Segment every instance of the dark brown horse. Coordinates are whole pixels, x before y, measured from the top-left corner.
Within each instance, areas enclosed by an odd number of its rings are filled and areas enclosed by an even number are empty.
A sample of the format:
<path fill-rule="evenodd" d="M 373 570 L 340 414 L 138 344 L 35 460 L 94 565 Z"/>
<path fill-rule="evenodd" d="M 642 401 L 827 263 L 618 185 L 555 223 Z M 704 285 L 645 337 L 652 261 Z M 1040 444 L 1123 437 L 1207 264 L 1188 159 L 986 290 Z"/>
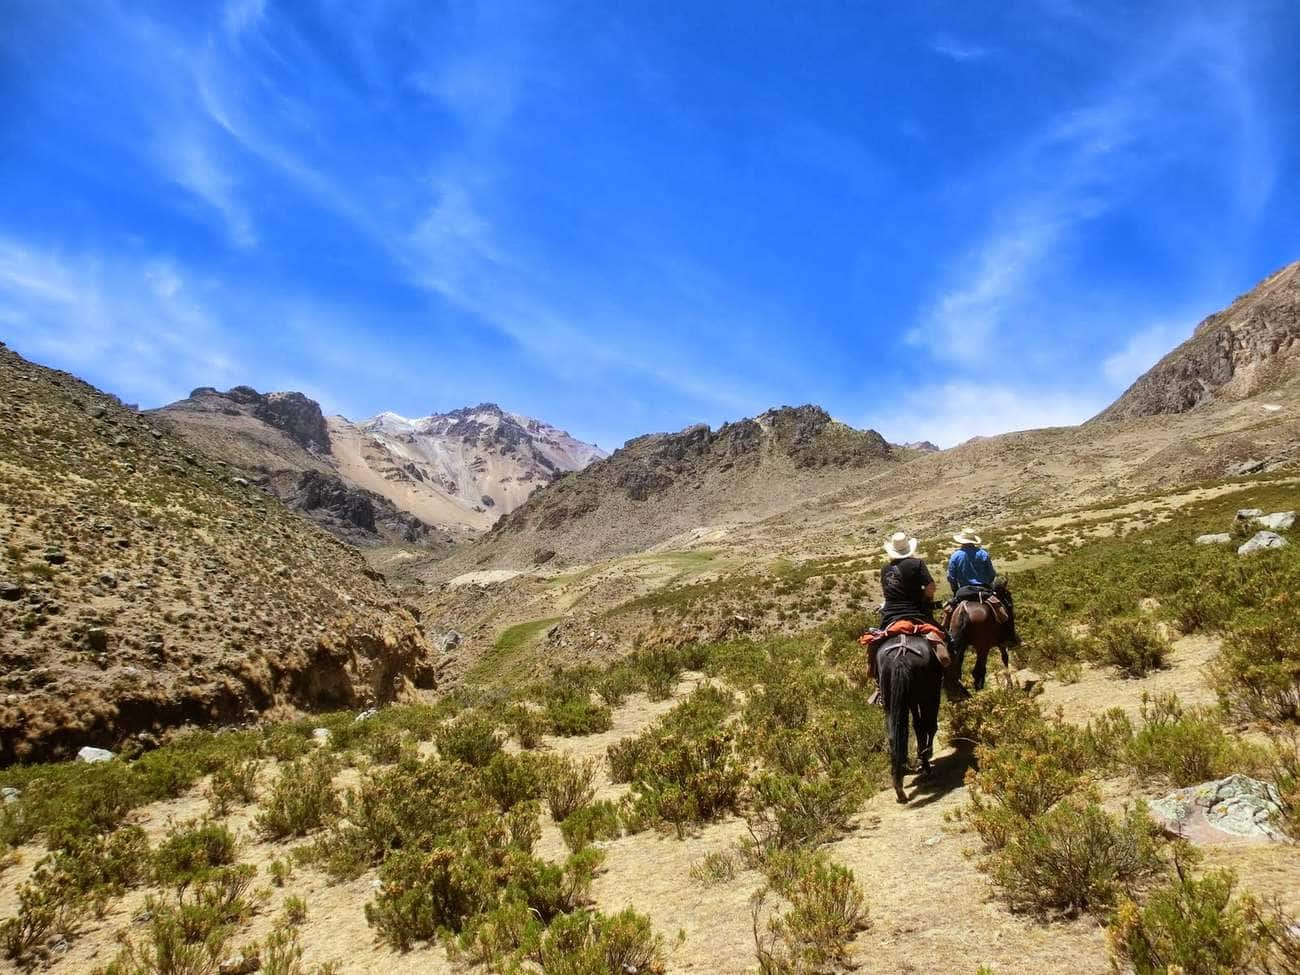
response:
<path fill-rule="evenodd" d="M 1007 646 L 1010 641 L 1010 630 L 1006 623 L 999 619 L 992 605 L 982 599 L 968 599 L 960 602 L 945 616 L 944 627 L 949 637 L 949 646 L 953 653 L 950 681 L 955 684 L 960 682 L 966 650 L 973 649 L 977 655 L 973 671 L 973 682 L 976 690 L 984 689 L 989 651 L 998 648 L 1004 667 L 1009 664 Z"/>
<path fill-rule="evenodd" d="M 937 731 L 943 667 L 948 655 L 942 644 L 934 645 L 923 636 L 900 634 L 889 638 L 880 644 L 876 659 L 880 695 L 885 708 L 892 782 L 899 803 L 908 802 L 903 786 L 903 779 L 908 757 L 909 721 L 917 740 L 917 751 L 922 777 L 930 772 L 935 736 Z"/>

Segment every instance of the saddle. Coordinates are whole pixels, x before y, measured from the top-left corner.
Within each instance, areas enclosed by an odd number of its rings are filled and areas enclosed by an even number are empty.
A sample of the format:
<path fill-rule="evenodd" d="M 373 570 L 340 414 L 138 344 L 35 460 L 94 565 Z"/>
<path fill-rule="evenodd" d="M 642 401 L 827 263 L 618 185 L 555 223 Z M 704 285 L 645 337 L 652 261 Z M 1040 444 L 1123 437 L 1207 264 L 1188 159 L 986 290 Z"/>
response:
<path fill-rule="evenodd" d="M 929 651 L 933 652 L 942 667 L 946 669 L 951 661 L 947 646 L 947 634 L 934 624 L 916 622 L 908 620 L 897 620 L 885 629 L 870 629 L 859 638 L 859 644 L 867 648 L 868 672 L 872 679 L 878 679 L 877 658 L 882 650 L 893 650 L 920 654 L 925 652 L 917 641 L 918 637 L 924 640 Z"/>
<path fill-rule="evenodd" d="M 1006 605 L 991 589 L 974 586 L 968 586 L 961 589 L 956 593 L 952 602 L 945 608 L 942 619 L 942 625 L 945 631 L 948 630 L 958 607 L 970 602 L 976 602 L 988 608 L 999 625 L 1006 625 L 1010 618 Z"/>

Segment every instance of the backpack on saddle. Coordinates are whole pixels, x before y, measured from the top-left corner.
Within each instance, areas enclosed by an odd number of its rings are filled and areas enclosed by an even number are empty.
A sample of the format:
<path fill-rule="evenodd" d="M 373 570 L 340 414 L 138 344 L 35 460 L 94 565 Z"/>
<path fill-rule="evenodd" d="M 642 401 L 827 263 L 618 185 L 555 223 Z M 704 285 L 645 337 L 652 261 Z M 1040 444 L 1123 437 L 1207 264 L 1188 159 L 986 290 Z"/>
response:
<path fill-rule="evenodd" d="M 960 606 L 969 602 L 976 602 L 989 608 L 998 624 L 1005 626 L 1011 618 L 1006 604 L 993 589 L 980 586 L 964 586 L 957 591 L 949 604 L 945 607 L 941 623 L 944 631 L 948 631 L 954 615 Z"/>
<path fill-rule="evenodd" d="M 888 646 L 907 645 L 906 636 L 922 637 L 928 644 L 941 666 L 946 669 L 949 665 L 951 659 L 948 650 L 946 633 L 937 626 L 927 623 L 919 623 L 909 620 L 897 620 L 884 629 L 870 629 L 859 638 L 859 644 L 867 648 L 868 675 L 874 680 L 878 680 L 877 658 L 880 651 Z"/>

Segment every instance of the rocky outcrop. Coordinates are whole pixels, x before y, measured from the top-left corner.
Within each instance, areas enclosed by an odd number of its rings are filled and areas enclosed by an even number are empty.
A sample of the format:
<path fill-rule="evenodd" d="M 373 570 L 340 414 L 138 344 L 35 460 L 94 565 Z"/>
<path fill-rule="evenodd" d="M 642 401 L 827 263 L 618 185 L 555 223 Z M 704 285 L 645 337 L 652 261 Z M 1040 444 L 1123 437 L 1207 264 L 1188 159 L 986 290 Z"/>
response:
<path fill-rule="evenodd" d="M 1201 845 L 1235 841 L 1284 842 L 1288 838 L 1279 826 L 1282 816 L 1280 797 L 1274 785 L 1236 773 L 1222 779 L 1178 790 L 1161 799 L 1151 802 L 1148 807 L 1156 823 L 1169 834 Z"/>
<path fill-rule="evenodd" d="M 1266 390 L 1293 369 L 1300 350 L 1300 261 L 1270 276 L 1250 292 L 1238 298 L 1230 307 L 1207 318 L 1197 327 L 1192 337 L 1163 358 L 1095 419 L 1110 420 L 1185 412 L 1215 399 L 1238 399 Z"/>
<path fill-rule="evenodd" d="M 314 470 L 308 470 L 301 473 L 291 487 L 280 492 L 283 500 L 289 507 L 307 514 L 344 539 L 362 545 L 382 540 L 420 544 L 435 530 L 414 516 L 399 510 L 385 498 L 347 484 L 339 477 Z"/>
<path fill-rule="evenodd" d="M 651 434 L 632 439 L 610 456 L 553 482 L 495 523 L 477 557 L 490 560 L 496 547 L 518 561 L 541 548 L 580 561 L 640 549 L 712 520 L 762 517 L 790 508 L 813 493 L 821 493 L 852 484 L 866 468 L 893 460 L 894 450 L 876 431 L 855 429 L 837 421 L 818 406 L 781 407 L 713 429 L 701 423 L 675 433 Z"/>

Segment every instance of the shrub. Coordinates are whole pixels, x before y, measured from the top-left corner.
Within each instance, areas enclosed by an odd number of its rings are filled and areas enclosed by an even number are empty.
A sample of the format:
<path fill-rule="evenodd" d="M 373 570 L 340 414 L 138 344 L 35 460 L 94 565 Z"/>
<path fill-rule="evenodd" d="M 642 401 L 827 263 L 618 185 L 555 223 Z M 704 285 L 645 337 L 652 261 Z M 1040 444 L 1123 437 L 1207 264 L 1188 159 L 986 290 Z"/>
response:
<path fill-rule="evenodd" d="M 214 815 L 225 816 L 236 804 L 246 804 L 255 801 L 259 764 L 255 759 L 224 764 L 213 772 L 208 787 L 208 798 Z"/>
<path fill-rule="evenodd" d="M 419 941 L 433 941 L 440 929 L 460 930 L 467 919 L 486 911 L 495 901 L 496 879 L 490 863 L 470 853 L 441 847 L 430 851 L 416 849 L 396 851 L 385 859 L 380 871 L 381 888 L 374 900 L 365 906 L 366 918 L 382 939 L 404 952 Z"/>
<path fill-rule="evenodd" d="M 524 901 L 517 899 L 507 899 L 491 911 L 477 916 L 467 923 L 459 938 L 448 948 L 453 960 L 466 959 L 470 964 L 484 967 L 491 971 L 515 971 L 520 957 L 533 956 L 538 953 L 545 927 Z"/>
<path fill-rule="evenodd" d="M 557 735 L 565 737 L 574 737 L 600 733 L 609 730 L 613 723 L 611 710 L 607 705 L 594 703 L 588 698 L 574 696 L 550 701 L 545 710 L 545 718 L 552 732 Z"/>
<path fill-rule="evenodd" d="M 594 682 L 594 689 L 603 702 L 612 709 L 622 705 L 629 694 L 644 688 L 646 682 L 643 674 L 639 674 L 632 666 L 624 664 L 617 664 L 612 666 Z"/>
<path fill-rule="evenodd" d="M 563 822 L 567 817 L 591 802 L 595 793 L 594 781 L 596 765 L 593 759 L 578 763 L 564 757 L 557 757 L 546 764 L 542 774 L 541 790 L 553 817 L 558 822 Z"/>
<path fill-rule="evenodd" d="M 1122 676 L 1133 678 L 1146 676 L 1150 671 L 1164 667 L 1170 648 L 1169 642 L 1151 621 L 1146 619 L 1120 619 L 1107 622 L 1095 631 L 1095 640 L 1099 659 L 1115 667 Z"/>
<path fill-rule="evenodd" d="M 996 747 L 1002 740 L 1015 740 L 1026 725 L 1043 720 L 1041 710 L 1033 697 L 1008 682 L 988 689 L 961 702 L 944 704 L 945 714 L 941 723 L 947 730 L 947 737 L 950 744 L 969 747 L 982 746 L 989 748 Z"/>
<path fill-rule="evenodd" d="M 652 701 L 666 700 L 672 696 L 685 666 L 682 651 L 676 648 L 664 645 L 638 651 L 629 658 L 630 665 L 640 673 L 644 681 L 647 695 Z"/>
<path fill-rule="evenodd" d="M 608 800 L 598 800 L 575 810 L 560 822 L 560 829 L 566 844 L 571 851 L 581 851 L 595 841 L 618 839 L 622 832 L 618 806 Z"/>
<path fill-rule="evenodd" d="M 253 910 L 245 896 L 254 872 L 252 866 L 234 866 L 213 871 L 173 902 L 150 897 L 146 902 L 144 912 L 149 919 L 144 939 L 129 938 L 116 958 L 108 965 L 96 971 L 96 975 L 211 975 L 216 972 L 227 943 L 239 925 Z"/>
<path fill-rule="evenodd" d="M 721 732 L 698 740 L 682 740 L 671 736 L 661 741 L 659 747 L 647 757 L 636 781 L 629 806 L 629 828 L 635 828 L 642 824 L 670 824 L 682 838 L 688 824 L 712 821 L 724 813 L 736 811 L 746 774 L 736 759 L 730 733 Z"/>
<path fill-rule="evenodd" d="M 144 880 L 149 855 L 145 833 L 138 827 L 125 827 L 106 837 L 92 837 L 78 841 L 39 862 L 28 881 L 18 889 L 19 907 L 17 914 L 0 925 L 0 949 L 9 958 L 22 961 L 42 946 L 52 933 L 70 939 L 76 932 L 81 911 L 88 907 L 101 916 L 108 900 Z"/>
<path fill-rule="evenodd" d="M 285 899 L 283 906 L 283 915 L 285 923 L 294 926 L 300 926 L 307 919 L 307 903 L 301 896 L 292 895 Z"/>
<path fill-rule="evenodd" d="M 1277 737 L 1273 744 L 1271 767 L 1271 776 L 1278 793 L 1281 810 L 1281 827 L 1293 838 L 1300 837 L 1300 737 L 1293 730 L 1289 735 Z"/>
<path fill-rule="evenodd" d="M 785 913 L 768 919 L 765 932 L 760 920 L 768 890 L 763 887 L 752 900 L 753 926 L 759 971 L 764 975 L 812 973 L 845 968 L 848 962 L 848 946 L 854 936 L 868 926 L 865 897 L 851 870 L 832 862 L 823 852 L 797 854 L 786 858 L 771 884 L 790 902 Z"/>
<path fill-rule="evenodd" d="M 1077 763 L 1062 759 L 1064 750 L 1040 741 L 1026 741 L 1022 743 L 1006 743 L 995 749 L 980 749 L 978 772 L 967 773 L 971 804 L 964 815 L 990 849 L 1001 849 L 1027 821 L 1043 815 L 1059 801 L 1077 790 L 1082 782 Z"/>
<path fill-rule="evenodd" d="M 1246 971 L 1246 963 L 1255 951 L 1255 937 L 1242 904 L 1231 900 L 1235 879 L 1229 871 L 1214 871 L 1199 879 L 1190 878 L 1179 863 L 1176 876 L 1150 892 L 1142 906 L 1127 897 L 1119 905 L 1107 936 L 1116 965 L 1130 965 L 1135 975 L 1162 975 L 1175 970 L 1191 975 L 1216 975 Z"/>
<path fill-rule="evenodd" d="M 1228 634 L 1218 657 L 1211 666 L 1211 680 L 1222 703 L 1233 713 L 1244 717 L 1275 722 L 1300 722 L 1300 624 L 1294 619 L 1296 611 L 1293 607 L 1278 607 L 1279 617 L 1235 627 Z"/>
<path fill-rule="evenodd" d="M 315 746 L 309 729 L 299 724 L 272 725 L 262 744 L 264 754 L 281 762 L 291 762 L 311 752 Z"/>
<path fill-rule="evenodd" d="M 545 766 L 528 756 L 515 757 L 499 751 L 481 771 L 481 779 L 484 790 L 502 812 L 506 812 L 523 802 L 540 798 L 543 792 L 542 773 Z"/>
<path fill-rule="evenodd" d="M 504 814 L 469 767 L 437 758 L 421 760 L 409 756 L 396 766 L 373 770 L 346 798 L 342 819 L 314 844 L 311 852 L 334 877 L 351 878 L 382 862 L 391 849 L 429 849 L 461 842 L 462 833 L 479 837 L 490 835 L 517 849 L 530 852 L 539 832 L 537 806 L 530 802 L 519 802 Z"/>
<path fill-rule="evenodd" d="M 843 833 L 866 799 L 870 788 L 869 780 L 857 767 L 840 765 L 828 770 L 811 770 L 801 775 L 782 771 L 761 773 L 752 779 L 748 792 L 746 817 L 751 837 L 763 848 L 822 844 Z"/>
<path fill-rule="evenodd" d="M 523 705 L 515 705 L 506 712 L 505 719 L 506 725 L 517 740 L 521 748 L 528 750 L 538 747 L 546 729 L 546 719 L 540 712 Z"/>
<path fill-rule="evenodd" d="M 225 866 L 234 862 L 237 844 L 234 836 L 224 825 L 209 821 L 201 821 L 174 828 L 159 845 L 153 856 L 153 873 L 156 883 L 164 887 L 172 887 L 182 890 L 206 876 L 213 868 Z"/>
<path fill-rule="evenodd" d="M 1141 804 L 1120 818 L 1113 817 L 1091 801 L 1070 797 L 1036 819 L 1016 821 L 1003 847 L 991 856 L 988 866 L 991 878 L 1014 909 L 1027 909 L 1042 914 L 1061 912 L 1071 914 L 1084 910 L 1105 916 L 1123 894 L 1129 894 L 1162 872 L 1162 866 L 1154 830 Z"/>
<path fill-rule="evenodd" d="M 546 931 L 537 950 L 535 961 L 547 975 L 622 975 L 627 972 L 640 972 L 655 975 L 664 971 L 662 939 L 655 935 L 648 919 L 629 908 L 611 916 L 584 911 L 564 915 L 556 919 Z"/>
<path fill-rule="evenodd" d="M 396 728 L 382 727 L 363 740 L 362 752 L 375 764 L 393 764 L 399 760 L 406 745 L 406 739 L 402 731 Z"/>
<path fill-rule="evenodd" d="M 340 799 L 333 785 L 333 778 L 336 769 L 334 761 L 328 754 L 321 752 L 309 758 L 297 759 L 285 767 L 263 803 L 262 811 L 255 819 L 258 828 L 267 838 L 280 839 L 291 836 L 302 836 L 324 825 L 339 812 Z"/>
<path fill-rule="evenodd" d="M 459 716 L 437 730 L 435 737 L 439 754 L 448 761 L 459 761 L 478 768 L 486 766 L 501 749 L 502 741 L 496 732 L 495 723 L 485 715 L 470 711 Z"/>
<path fill-rule="evenodd" d="M 1230 736 L 1208 711 L 1184 709 L 1174 695 L 1144 696 L 1141 707 L 1143 725 L 1135 734 L 1127 749 L 1128 760 L 1138 777 L 1159 780 L 1180 787 L 1220 778 L 1234 771 L 1251 768 L 1261 760 L 1254 749 Z"/>

